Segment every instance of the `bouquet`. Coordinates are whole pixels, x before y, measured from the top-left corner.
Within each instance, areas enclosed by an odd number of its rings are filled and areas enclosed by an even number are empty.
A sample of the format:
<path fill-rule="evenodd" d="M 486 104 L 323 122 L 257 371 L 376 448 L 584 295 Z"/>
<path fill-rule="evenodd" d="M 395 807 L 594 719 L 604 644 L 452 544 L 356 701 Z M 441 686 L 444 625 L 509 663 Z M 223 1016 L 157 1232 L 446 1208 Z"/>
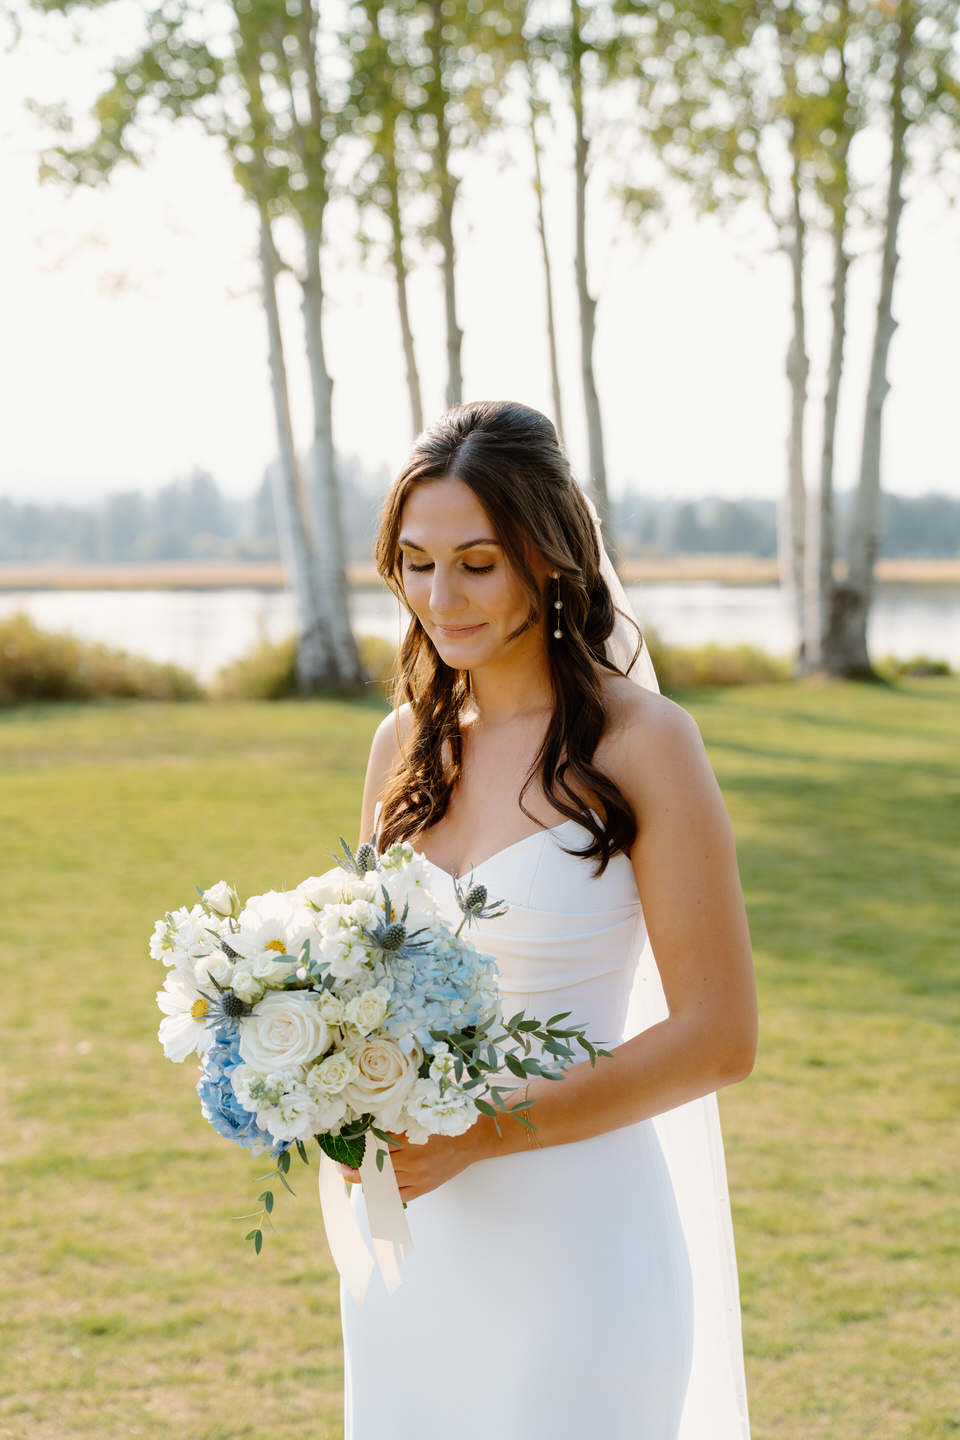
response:
<path fill-rule="evenodd" d="M 262 1179 L 278 1178 L 287 1190 L 292 1149 L 306 1164 L 311 1141 L 331 1160 L 359 1168 L 372 1134 L 378 1171 L 389 1161 L 387 1142 L 424 1143 L 434 1134 L 463 1134 L 483 1113 L 496 1119 L 507 1114 L 530 1126 L 527 1109 L 507 1101 L 517 1083 L 535 1077 L 558 1079 L 580 1049 L 594 1062 L 599 1053 L 578 1027 L 562 1025 L 569 1013 L 541 1022 L 522 1013 L 503 1019 L 494 961 L 461 933 L 475 920 L 507 913 L 482 885 L 454 883 L 462 918 L 456 931 L 446 922 L 429 888 L 427 866 L 408 843 L 394 844 L 382 855 L 366 844 L 354 854 L 344 840 L 335 868 L 288 891 L 251 896 L 244 905 L 226 881 L 201 892 L 200 902 L 168 914 L 156 924 L 150 953 L 170 968 L 157 1000 L 164 1015 L 158 1034 L 167 1058 L 180 1063 L 196 1052 L 202 1064 L 198 1090 L 203 1114 L 218 1133 L 257 1154 L 269 1150 L 278 1168 Z M 258 1197 L 263 1209 L 248 1237 L 261 1252 L 264 1219 L 274 1207 L 270 1188 Z"/>

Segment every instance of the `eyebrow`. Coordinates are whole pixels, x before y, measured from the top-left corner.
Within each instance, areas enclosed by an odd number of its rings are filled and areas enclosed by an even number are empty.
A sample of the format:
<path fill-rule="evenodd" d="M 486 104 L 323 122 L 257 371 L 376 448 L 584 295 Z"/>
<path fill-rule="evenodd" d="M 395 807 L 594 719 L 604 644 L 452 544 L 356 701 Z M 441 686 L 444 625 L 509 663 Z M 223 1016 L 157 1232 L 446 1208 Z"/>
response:
<path fill-rule="evenodd" d="M 487 537 L 473 539 L 455 547 L 453 553 L 461 553 L 480 546 L 495 546 L 500 549 L 500 542 L 495 539 Z M 427 553 L 423 547 L 408 539 L 401 536 L 398 541 L 399 545 L 404 548 L 417 551 L 421 553 Z"/>

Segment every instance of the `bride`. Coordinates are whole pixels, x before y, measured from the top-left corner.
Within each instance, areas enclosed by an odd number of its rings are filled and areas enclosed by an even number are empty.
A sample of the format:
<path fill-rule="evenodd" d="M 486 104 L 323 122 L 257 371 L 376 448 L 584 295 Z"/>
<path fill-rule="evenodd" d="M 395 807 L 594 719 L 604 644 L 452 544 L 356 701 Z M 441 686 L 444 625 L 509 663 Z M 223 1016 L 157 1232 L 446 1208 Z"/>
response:
<path fill-rule="evenodd" d="M 361 833 L 383 847 L 404 838 L 427 858 L 440 907 L 459 922 L 454 880 L 473 876 L 507 912 L 481 921 L 474 939 L 497 959 L 506 1010 L 547 1019 L 564 1010 L 613 1056 L 576 1065 L 559 1081 L 535 1080 L 515 1093 L 537 1128 L 482 1119 L 464 1134 L 396 1148 L 391 1155 L 417 1253 L 412 1268 L 392 1295 L 375 1275 L 361 1307 L 343 1294 L 347 1440 L 741 1440 L 748 1435 L 732 1236 L 713 1092 L 748 1075 L 755 1055 L 756 1011 L 749 941 L 729 820 L 693 719 L 635 677 L 622 596 L 592 514 L 548 419 L 523 405 L 497 402 L 458 405 L 422 434 L 386 500 L 376 552 L 380 572 L 413 614 L 399 659 L 399 707 L 375 734 L 364 793 Z M 359 1185 L 353 1201 L 364 1224 Z"/>

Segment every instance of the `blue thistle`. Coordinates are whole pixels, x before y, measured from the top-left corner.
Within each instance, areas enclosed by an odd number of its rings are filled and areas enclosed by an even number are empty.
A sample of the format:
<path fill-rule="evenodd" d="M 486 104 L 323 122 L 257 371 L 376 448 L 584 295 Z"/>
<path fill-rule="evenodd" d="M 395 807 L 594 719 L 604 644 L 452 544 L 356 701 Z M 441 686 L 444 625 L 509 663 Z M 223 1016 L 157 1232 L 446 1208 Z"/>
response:
<path fill-rule="evenodd" d="M 347 872 L 361 877 L 371 871 L 378 871 L 380 867 L 376 846 L 376 834 L 372 841 L 362 844 L 354 854 L 346 840 L 341 835 L 340 840 L 343 854 L 334 854 L 334 858 L 339 866 Z"/>
<path fill-rule="evenodd" d="M 465 925 L 473 924 L 478 920 L 497 918 L 507 913 L 508 908 L 502 900 L 488 900 L 488 888 L 481 883 L 473 884 L 473 871 L 465 889 L 460 883 L 457 877 L 453 877 L 454 888 L 458 905 L 464 917 L 455 934 L 459 935 Z"/>

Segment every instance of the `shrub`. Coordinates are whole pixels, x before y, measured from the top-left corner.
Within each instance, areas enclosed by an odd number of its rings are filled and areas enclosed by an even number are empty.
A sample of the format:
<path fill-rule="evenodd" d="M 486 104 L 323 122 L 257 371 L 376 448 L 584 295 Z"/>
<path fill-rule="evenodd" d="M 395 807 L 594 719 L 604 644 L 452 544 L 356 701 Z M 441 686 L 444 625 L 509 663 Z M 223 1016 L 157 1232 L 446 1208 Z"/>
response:
<path fill-rule="evenodd" d="M 143 698 L 166 701 L 198 699 L 203 693 L 194 676 L 176 666 L 158 663 L 101 645 L 84 642 L 67 634 L 44 632 L 22 611 L 0 619 L 0 707 L 40 701 L 80 701 L 114 698 Z"/>
<path fill-rule="evenodd" d="M 657 673 L 661 689 L 667 692 L 716 686 L 729 686 L 786 681 L 790 679 L 791 667 L 789 659 L 773 656 L 754 646 L 725 647 L 714 644 L 693 648 L 666 645 L 652 629 L 645 631 L 645 640 Z"/>
<path fill-rule="evenodd" d="M 875 668 L 882 678 L 893 681 L 902 678 L 925 678 L 949 676 L 952 672 L 948 662 L 929 658 L 925 656 L 915 657 L 909 660 L 901 660 L 888 656 L 878 662 Z"/>
<path fill-rule="evenodd" d="M 275 700 L 287 698 L 297 693 L 296 663 L 297 649 L 296 636 L 276 643 L 262 641 L 254 650 L 220 669 L 213 682 L 212 691 L 214 698 L 225 700 Z"/>
<path fill-rule="evenodd" d="M 296 670 L 297 637 L 291 637 L 276 643 L 263 641 L 249 654 L 222 668 L 214 679 L 213 692 L 214 698 L 226 700 L 258 699 L 273 700 L 288 698 L 298 693 Z M 358 636 L 357 641 L 361 662 L 370 682 L 384 695 L 394 670 L 396 649 L 389 641 L 373 636 Z"/>

